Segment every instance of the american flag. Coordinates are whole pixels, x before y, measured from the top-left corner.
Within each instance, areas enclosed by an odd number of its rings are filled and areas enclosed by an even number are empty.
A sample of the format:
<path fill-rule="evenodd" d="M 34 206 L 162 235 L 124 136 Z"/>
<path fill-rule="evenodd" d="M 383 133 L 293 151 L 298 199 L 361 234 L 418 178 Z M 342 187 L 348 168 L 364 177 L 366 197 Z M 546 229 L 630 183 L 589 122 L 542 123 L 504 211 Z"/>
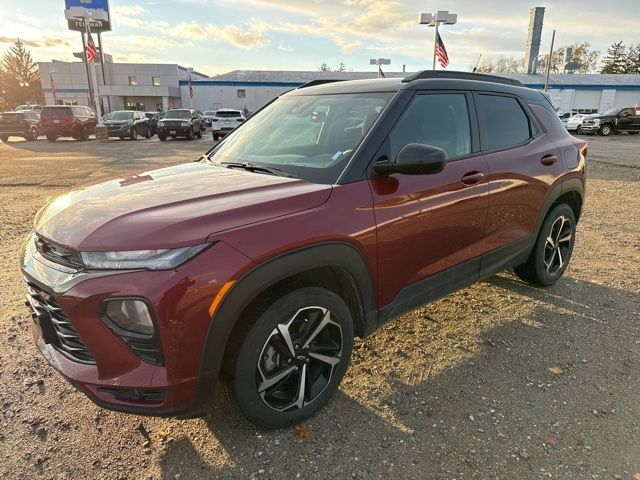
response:
<path fill-rule="evenodd" d="M 87 37 L 86 56 L 87 62 L 91 63 L 94 62 L 97 56 L 97 50 L 94 42 L 90 32 L 87 32 Z"/>
<path fill-rule="evenodd" d="M 380 65 L 377 66 L 379 66 L 378 77 L 379 78 L 386 78 L 382 70 Z"/>
<path fill-rule="evenodd" d="M 438 31 L 436 41 L 436 56 L 440 64 L 444 68 L 448 67 L 449 62 L 448 55 L 444 44 L 440 35 Z"/>
<path fill-rule="evenodd" d="M 50 86 L 54 101 L 54 104 L 57 104 L 57 85 L 54 80 L 51 73 L 50 74 Z"/>
<path fill-rule="evenodd" d="M 189 81 L 188 86 L 189 94 L 190 98 L 193 98 L 193 91 L 191 75 L 189 75 Z"/>

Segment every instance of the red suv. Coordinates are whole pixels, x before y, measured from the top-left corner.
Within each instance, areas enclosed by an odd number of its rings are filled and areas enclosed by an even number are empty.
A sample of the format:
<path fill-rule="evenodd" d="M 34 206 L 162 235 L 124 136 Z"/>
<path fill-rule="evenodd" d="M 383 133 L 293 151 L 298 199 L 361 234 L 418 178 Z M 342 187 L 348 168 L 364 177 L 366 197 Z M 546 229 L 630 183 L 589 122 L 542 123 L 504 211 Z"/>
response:
<path fill-rule="evenodd" d="M 40 132 L 46 136 L 48 141 L 55 142 L 58 137 L 72 137 L 79 140 L 88 140 L 90 134 L 95 133 L 95 128 L 97 124 L 97 117 L 93 109 L 83 106 L 47 106 L 42 108 L 40 119 Z"/>
<path fill-rule="evenodd" d="M 22 267 L 33 317 L 33 335 L 38 348 L 55 368 L 99 405 L 119 411 L 157 415 L 193 416 L 206 410 L 220 378 L 247 419 L 264 427 L 281 427 L 301 421 L 319 410 L 333 396 L 349 364 L 354 336 L 364 337 L 392 318 L 511 266 L 526 281 L 542 286 L 556 283 L 567 267 L 574 246 L 576 226 L 584 200 L 586 143 L 569 135 L 545 95 L 507 79 L 480 74 L 423 72 L 405 78 L 339 82 L 298 88 L 273 101 L 195 162 L 143 173 L 66 194 L 41 209 L 22 257 Z"/>

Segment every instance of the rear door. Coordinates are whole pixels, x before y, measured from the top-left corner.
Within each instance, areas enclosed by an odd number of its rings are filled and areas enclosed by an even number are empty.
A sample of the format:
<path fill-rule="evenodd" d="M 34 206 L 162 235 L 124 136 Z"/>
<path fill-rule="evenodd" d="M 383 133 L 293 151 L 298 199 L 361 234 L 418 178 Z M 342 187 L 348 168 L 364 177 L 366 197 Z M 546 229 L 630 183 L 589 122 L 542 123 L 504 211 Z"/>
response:
<path fill-rule="evenodd" d="M 635 115 L 635 109 L 628 108 L 622 110 L 618 115 L 616 119 L 617 125 L 617 130 L 622 132 L 626 131 L 635 130 L 636 126 L 635 125 L 637 119 Z"/>
<path fill-rule="evenodd" d="M 558 180 L 563 171 L 558 148 L 552 143 L 526 105 L 516 96 L 493 93 L 475 93 L 474 97 L 478 118 L 482 148 L 485 153 L 489 171 L 488 182 L 490 192 L 486 232 L 483 249 L 487 255 L 483 259 L 481 276 L 496 269 L 527 249 L 546 195 L 551 186 Z"/>
<path fill-rule="evenodd" d="M 470 93 L 458 92 L 430 92 L 416 94 L 392 130 L 376 158 L 383 156 L 394 160 L 401 148 L 410 143 L 421 143 L 442 148 L 447 153 L 448 161 L 442 173 L 427 175 L 405 175 L 375 176 L 370 179 L 377 228 L 380 307 L 393 302 L 389 316 L 433 298 L 434 288 L 454 289 L 460 283 L 470 283 L 478 277 L 482 242 L 488 205 L 487 165 L 483 156 L 476 153 L 476 123 L 471 120 L 473 107 Z M 452 272 L 446 280 L 430 282 L 433 276 L 446 271 Z"/>

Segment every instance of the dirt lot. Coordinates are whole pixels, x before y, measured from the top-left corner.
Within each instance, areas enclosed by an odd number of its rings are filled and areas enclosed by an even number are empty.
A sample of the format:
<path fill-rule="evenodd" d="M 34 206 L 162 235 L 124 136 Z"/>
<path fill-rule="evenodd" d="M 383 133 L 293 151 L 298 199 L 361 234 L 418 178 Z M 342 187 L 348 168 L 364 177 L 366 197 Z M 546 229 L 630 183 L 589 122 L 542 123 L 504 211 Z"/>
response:
<path fill-rule="evenodd" d="M 211 143 L 209 135 L 204 140 L 160 142 L 156 139 L 133 142 L 18 142 L 0 145 L 0 459 L 0 479 L 80 479 L 304 478 L 537 479 L 640 479 L 640 136 L 589 137 L 589 192 L 572 263 L 564 278 L 549 290 L 528 287 L 506 272 L 402 317 L 356 345 L 352 365 L 335 400 L 302 428 L 266 433 L 254 429 L 219 399 L 209 417 L 186 421 L 137 417 L 101 410 L 67 384 L 43 360 L 32 344 L 16 255 L 19 244 L 31 228 L 34 213 L 49 196 L 60 194 L 71 187 L 194 158 Z"/>

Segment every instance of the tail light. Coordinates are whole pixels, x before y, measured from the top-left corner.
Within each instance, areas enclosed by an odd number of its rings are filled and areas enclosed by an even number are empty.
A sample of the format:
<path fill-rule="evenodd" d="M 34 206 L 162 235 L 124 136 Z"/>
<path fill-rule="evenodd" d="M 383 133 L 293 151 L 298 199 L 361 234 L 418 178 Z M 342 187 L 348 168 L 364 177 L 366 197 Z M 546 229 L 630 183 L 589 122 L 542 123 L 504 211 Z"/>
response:
<path fill-rule="evenodd" d="M 580 150 L 581 155 L 585 158 L 587 157 L 588 153 L 588 145 L 585 141 L 585 144 Z"/>

